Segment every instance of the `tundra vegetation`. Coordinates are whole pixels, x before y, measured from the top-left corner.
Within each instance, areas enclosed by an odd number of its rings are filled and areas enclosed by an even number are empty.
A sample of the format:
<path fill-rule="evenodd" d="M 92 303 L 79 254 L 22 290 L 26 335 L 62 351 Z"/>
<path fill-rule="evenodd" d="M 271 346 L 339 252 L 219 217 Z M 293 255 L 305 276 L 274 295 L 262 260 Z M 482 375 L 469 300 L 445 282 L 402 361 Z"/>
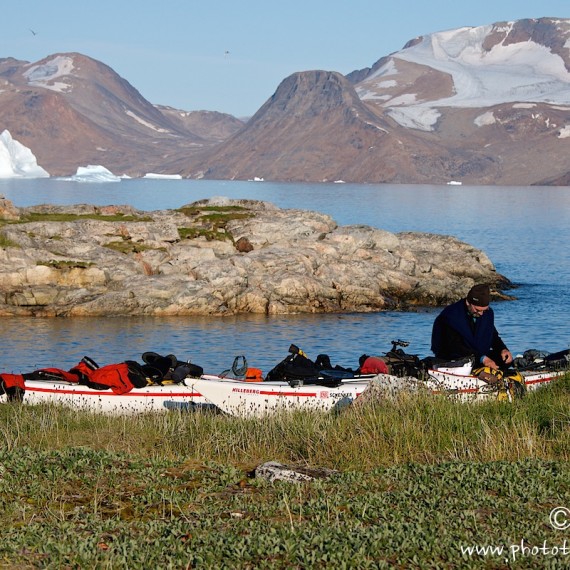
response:
<path fill-rule="evenodd" d="M 347 408 L 335 414 L 299 412 L 254 419 L 234 418 L 208 411 L 178 412 L 118 417 L 85 413 L 51 405 L 31 406 L 8 404 L 0 406 L 0 518 L 2 533 L 0 564 L 7 568 L 503 568 L 556 568 L 568 565 L 568 529 L 554 529 L 548 517 L 554 508 L 570 509 L 570 375 L 513 403 L 459 404 L 439 396 L 404 393 L 392 399 Z M 316 470 L 315 479 L 305 482 L 271 481 L 255 476 L 255 468 L 269 460 Z M 473 551 L 488 546 L 495 550 Z"/>
<path fill-rule="evenodd" d="M 246 208 L 239 206 L 209 206 L 203 207 L 188 206 L 177 209 L 177 211 L 187 216 L 192 223 L 192 227 L 181 227 L 177 229 L 181 239 L 194 239 L 199 237 L 203 237 L 207 240 L 234 241 L 232 234 L 227 231 L 227 225 L 229 221 L 245 219 L 255 217 L 255 213 L 246 210 Z"/>

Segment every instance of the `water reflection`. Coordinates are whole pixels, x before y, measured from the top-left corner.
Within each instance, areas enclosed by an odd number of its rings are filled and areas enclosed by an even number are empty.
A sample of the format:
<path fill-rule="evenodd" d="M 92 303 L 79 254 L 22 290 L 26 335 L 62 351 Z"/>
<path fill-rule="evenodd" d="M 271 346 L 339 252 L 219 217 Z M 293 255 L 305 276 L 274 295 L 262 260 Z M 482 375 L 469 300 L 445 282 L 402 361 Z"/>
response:
<path fill-rule="evenodd" d="M 328 354 L 334 364 L 356 368 L 360 354 L 380 354 L 389 349 L 392 340 L 401 339 L 410 342 L 409 351 L 425 356 L 429 354 L 431 327 L 436 311 L 429 310 L 416 313 L 378 313 L 372 314 L 265 316 L 249 315 L 226 318 L 179 317 L 38 319 L 28 318 L 7 318 L 2 320 L 3 326 L 1 336 L 4 349 L 1 366 L 3 372 L 19 372 L 52 366 L 69 369 L 86 354 L 101 365 L 131 359 L 141 361 L 142 352 L 153 351 L 164 354 L 173 353 L 181 360 L 189 360 L 204 367 L 209 372 L 217 373 L 229 368 L 235 356 L 245 355 L 251 365 L 267 371 L 284 358 L 291 343 L 298 345 L 313 358 L 322 353 Z M 567 330 L 553 329 L 549 319 L 533 313 L 529 316 L 534 323 L 531 333 L 514 318 L 508 303 L 495 304 L 498 326 L 503 337 L 515 352 L 534 347 L 553 351 L 568 348 Z"/>
<path fill-rule="evenodd" d="M 4 350 L 1 367 L 3 371 L 16 372 L 51 366 L 70 368 L 86 355 L 102 365 L 129 359 L 140 361 L 143 351 L 153 351 L 165 354 L 172 353 L 184 360 L 190 360 L 213 372 L 219 372 L 230 367 L 236 355 L 245 355 L 251 365 L 267 371 L 285 357 L 290 344 L 294 343 L 314 358 L 321 353 L 329 354 L 333 363 L 356 368 L 360 354 L 378 354 L 389 349 L 391 340 L 398 338 L 410 341 L 415 352 L 428 352 L 432 315 L 427 313 L 386 313 L 372 314 L 267 316 L 249 315 L 226 318 L 179 317 L 38 319 L 30 318 L 7 318 L 2 320 L 3 326 L 2 339 Z M 15 330 L 18 334 L 5 334 Z"/>

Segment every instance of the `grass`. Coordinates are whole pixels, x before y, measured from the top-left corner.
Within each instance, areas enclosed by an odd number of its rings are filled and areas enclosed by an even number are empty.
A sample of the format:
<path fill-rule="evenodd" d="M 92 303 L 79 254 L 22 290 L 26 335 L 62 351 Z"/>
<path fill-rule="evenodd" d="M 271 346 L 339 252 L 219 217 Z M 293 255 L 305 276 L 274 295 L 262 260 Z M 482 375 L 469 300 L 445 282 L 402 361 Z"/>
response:
<path fill-rule="evenodd" d="M 209 241 L 216 240 L 233 242 L 233 236 L 227 230 L 228 221 L 255 217 L 254 213 L 241 206 L 207 206 L 203 207 L 188 207 L 175 210 L 186 215 L 191 225 L 178 228 L 179 239 L 191 239 L 204 238 Z M 33 222 L 73 222 L 87 219 L 110 222 L 148 222 L 153 220 L 149 217 L 120 214 L 105 215 L 96 212 L 88 214 L 48 213 L 28 212 L 15 221 L 0 221 L 0 226 L 10 224 L 23 224 Z M 152 248 L 140 243 L 135 244 L 126 238 L 122 240 L 110 242 L 105 247 L 126 254 L 136 254 Z M 13 247 L 19 247 L 19 244 L 7 238 L 4 234 L 0 233 L 0 248 Z M 28 232 L 29 237 L 34 237 L 34 232 Z M 60 235 L 51 239 L 61 239 Z"/>
<path fill-rule="evenodd" d="M 561 546 L 569 531 L 556 531 L 549 523 L 549 512 L 555 507 L 570 508 L 570 376 L 515 403 L 457 404 L 435 396 L 406 395 L 381 403 L 348 408 L 338 414 L 290 413 L 259 419 L 240 419 L 206 412 L 157 414 L 117 417 L 82 413 L 54 406 L 0 406 L 0 522 L 3 539 L 0 549 L 0 566 L 26 568 L 382 568 L 557 568 L 568 564 L 568 556 L 539 554 L 516 555 L 509 547 L 519 544 Z M 258 464 L 270 460 L 336 470 L 336 476 L 307 483 L 269 482 L 248 476 Z M 462 547 L 504 545 L 505 555 L 465 553 Z"/>
<path fill-rule="evenodd" d="M 20 217 L 20 219 L 12 223 L 18 223 L 18 224 L 34 222 L 68 222 L 79 221 L 88 219 L 92 220 L 112 222 L 149 222 L 153 219 L 148 216 L 137 216 L 121 214 L 122 213 L 108 215 L 95 213 L 89 214 L 51 213 L 28 212 Z"/>
<path fill-rule="evenodd" d="M 181 227 L 177 229 L 181 239 L 194 239 L 202 237 L 209 241 L 216 240 L 224 241 L 225 240 L 233 241 L 233 236 L 227 231 L 226 227 L 229 221 L 239 219 L 247 219 L 255 216 L 254 213 L 241 206 L 212 206 L 198 207 L 193 206 L 178 209 L 177 211 L 182 213 L 192 220 L 194 225 L 191 227 Z"/>
<path fill-rule="evenodd" d="M 230 205 L 226 206 L 190 206 L 177 209 L 180 212 L 189 217 L 202 216 L 204 212 L 209 213 L 205 215 L 231 215 L 236 214 L 240 217 L 250 216 L 248 209 L 242 206 L 233 206 Z"/>
<path fill-rule="evenodd" d="M 84 269 L 95 265 L 91 262 L 78 261 L 64 260 L 52 260 L 47 261 L 37 261 L 35 265 L 42 265 L 55 268 L 56 269 L 67 269 L 80 268 Z"/>
<path fill-rule="evenodd" d="M 0 248 L 15 247 L 20 247 L 20 245 L 16 242 L 7 237 L 4 233 L 0 233 Z"/>
<path fill-rule="evenodd" d="M 124 239 L 119 241 L 114 241 L 104 244 L 104 247 L 120 253 L 128 254 L 135 253 L 142 253 L 140 252 L 156 249 L 142 243 L 133 242 L 129 239 Z"/>
<path fill-rule="evenodd" d="M 215 240 L 222 241 L 227 240 L 232 241 L 232 236 L 225 231 L 225 229 L 218 230 L 218 229 L 203 228 L 197 227 L 178 227 L 178 233 L 181 239 L 196 239 L 202 237 L 209 241 Z"/>

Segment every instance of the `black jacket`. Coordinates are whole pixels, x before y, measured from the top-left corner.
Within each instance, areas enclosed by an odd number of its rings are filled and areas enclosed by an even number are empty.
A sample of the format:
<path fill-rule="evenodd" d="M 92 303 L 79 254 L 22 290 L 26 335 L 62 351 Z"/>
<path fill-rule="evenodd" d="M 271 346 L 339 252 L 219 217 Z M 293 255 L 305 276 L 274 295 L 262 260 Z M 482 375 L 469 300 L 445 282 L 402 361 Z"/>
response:
<path fill-rule="evenodd" d="M 475 319 L 469 314 L 465 300 L 465 298 L 445 308 L 434 321 L 431 347 L 436 358 L 452 360 L 474 355 L 478 360 L 483 356 L 488 356 L 495 360 L 506 346 L 500 337 L 494 325 L 494 313 L 490 307 L 479 317 Z"/>

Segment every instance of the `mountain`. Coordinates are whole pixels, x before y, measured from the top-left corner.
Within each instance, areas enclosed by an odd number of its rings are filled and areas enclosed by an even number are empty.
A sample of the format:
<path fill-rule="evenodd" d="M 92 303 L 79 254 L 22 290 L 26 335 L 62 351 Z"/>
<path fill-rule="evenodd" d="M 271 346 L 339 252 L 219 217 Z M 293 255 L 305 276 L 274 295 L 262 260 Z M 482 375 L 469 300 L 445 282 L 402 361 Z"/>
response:
<path fill-rule="evenodd" d="M 280 180 L 415 183 L 440 184 L 452 180 L 475 184 L 520 185 L 563 183 L 570 177 L 570 39 L 570 20 L 543 18 L 452 30 L 415 38 L 400 51 L 381 58 L 370 68 L 354 71 L 345 78 L 336 73 L 315 71 L 294 74 L 282 82 L 275 94 L 242 129 L 220 145 L 205 152 L 197 161 L 189 160 L 181 172 L 187 176 L 245 179 L 255 176 Z"/>
<path fill-rule="evenodd" d="M 438 182 L 448 178 L 483 184 L 523 184 L 542 183 L 570 171 L 570 116 L 570 20 L 544 18 L 501 23 L 473 28 L 464 28 L 433 34 L 410 41 L 403 50 L 380 60 L 366 73 L 356 73 L 354 86 L 360 98 L 382 116 L 392 120 L 396 129 L 402 129 L 441 144 L 447 152 L 433 156 L 420 154 L 415 158 L 417 181 L 434 176 Z"/>
<path fill-rule="evenodd" d="M 381 57 L 371 67 L 356 70 L 346 76 L 333 71 L 315 70 L 295 73 L 283 80 L 272 97 L 245 123 L 229 115 L 204 111 L 189 112 L 150 104 L 128 83 L 103 64 L 79 54 L 57 54 L 33 64 L 8 58 L 0 61 L 0 132 L 7 128 L 14 139 L 32 150 L 39 164 L 52 175 L 71 174 L 81 165 L 100 163 L 116 174 L 141 175 L 149 171 L 195 178 L 252 179 L 317 182 L 326 181 L 441 184 L 452 180 L 472 184 L 512 185 L 567 184 L 570 176 L 570 19 L 540 18 L 453 29 L 411 39 L 401 50 Z"/>
<path fill-rule="evenodd" d="M 231 115 L 213 111 L 184 111 L 166 106 L 155 106 L 161 113 L 183 128 L 183 129 L 201 137 L 206 142 L 218 143 L 226 139 L 238 130 L 244 125 L 243 121 Z"/>
<path fill-rule="evenodd" d="M 282 82 L 275 93 L 248 122 L 246 126 L 221 144 L 193 159 L 174 165 L 184 176 L 220 179 L 263 179 L 308 181 L 337 180 L 341 176 L 347 179 L 360 179 L 378 168 L 392 172 L 392 179 L 397 180 L 398 173 L 389 150 L 391 145 L 384 142 L 392 137 L 384 120 L 378 117 L 360 99 L 346 78 L 337 72 L 313 71 L 293 74 Z M 377 165 L 376 154 L 368 151 L 380 145 L 387 149 Z"/>
<path fill-rule="evenodd" d="M 8 130 L 14 139 L 32 150 L 40 165 L 52 175 L 67 175 L 75 173 L 77 168 L 89 164 L 102 164 L 115 173 L 139 176 L 151 171 L 160 172 L 164 163 L 174 157 L 188 155 L 219 142 L 220 137 L 215 135 L 203 137 L 200 133 L 213 130 L 203 127 L 212 120 L 201 118 L 203 113 L 177 114 L 173 108 L 164 111 L 148 102 L 138 91 L 103 63 L 77 53 L 55 54 L 33 64 L 12 58 L 0 59 L 0 131 Z M 228 115 L 226 133 L 239 128 L 243 124 Z M 224 123 L 224 117 L 218 117 L 218 123 Z M 218 131 L 222 133 L 224 127 L 218 126 Z"/>

